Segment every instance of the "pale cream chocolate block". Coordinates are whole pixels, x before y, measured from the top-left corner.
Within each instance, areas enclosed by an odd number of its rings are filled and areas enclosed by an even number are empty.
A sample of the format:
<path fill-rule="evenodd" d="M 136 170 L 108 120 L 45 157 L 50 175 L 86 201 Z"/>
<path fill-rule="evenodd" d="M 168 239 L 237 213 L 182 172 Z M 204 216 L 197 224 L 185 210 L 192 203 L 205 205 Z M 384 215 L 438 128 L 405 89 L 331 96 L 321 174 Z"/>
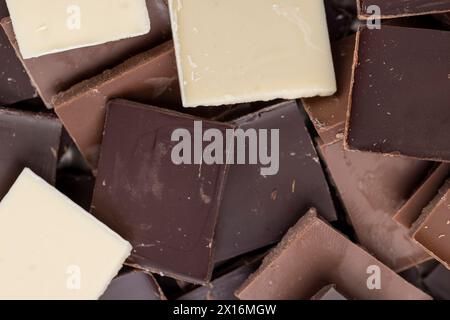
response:
<path fill-rule="evenodd" d="M 6 0 L 21 53 L 24 59 L 37 57 L 48 54 L 60 52 L 72 49 L 96 45 L 112 41 L 143 35 L 150 31 L 150 21 L 145 0 L 32 0 Z"/>
<path fill-rule="evenodd" d="M 318 96 L 329 96 L 336 92 L 336 84 L 323 1 L 296 0 L 169 0 L 172 27 L 175 43 L 179 76 L 182 86 L 183 103 L 185 107 L 209 106 L 271 100 L 276 98 L 291 99 Z"/>
<path fill-rule="evenodd" d="M 0 204 L 0 299 L 96 299 L 100 297 L 112 279 L 116 276 L 132 249 L 130 244 L 56 190 L 29 169 L 25 169 Z"/>

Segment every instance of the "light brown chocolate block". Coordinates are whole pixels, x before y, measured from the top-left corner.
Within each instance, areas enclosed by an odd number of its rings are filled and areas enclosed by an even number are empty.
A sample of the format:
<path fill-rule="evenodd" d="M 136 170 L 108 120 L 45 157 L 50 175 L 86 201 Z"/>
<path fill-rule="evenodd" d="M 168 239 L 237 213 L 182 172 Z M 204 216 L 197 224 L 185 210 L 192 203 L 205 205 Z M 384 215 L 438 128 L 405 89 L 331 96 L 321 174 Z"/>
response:
<path fill-rule="evenodd" d="M 403 279 L 393 271 L 359 247 L 318 217 L 315 210 L 311 209 L 287 234 L 279 245 L 267 256 L 259 270 L 238 290 L 237 297 L 244 300 L 249 299 L 263 300 L 268 299 L 308 299 L 329 283 L 334 283 L 344 295 L 360 300 L 369 300 L 412 299 L 427 300 L 432 298 Z M 371 282 L 372 269 L 378 269 L 380 278 L 380 289 L 369 289 Z"/>
<path fill-rule="evenodd" d="M 410 238 L 408 229 L 396 223 L 392 218 L 407 199 L 428 173 L 431 166 L 430 162 L 386 156 L 379 154 L 345 151 L 342 140 L 331 144 L 325 144 L 319 143 L 319 149 L 322 157 L 326 163 L 329 172 L 355 231 L 358 241 L 379 259 L 395 271 L 401 271 L 430 259 L 429 255 Z"/>
<path fill-rule="evenodd" d="M 124 98 L 135 101 L 155 105 L 161 107 L 169 107 L 174 108 L 181 105 L 173 42 L 169 41 L 153 49 L 132 58 L 122 64 L 95 77 L 80 83 L 65 92 L 58 95 L 54 101 L 56 112 L 81 152 L 94 169 L 96 165 L 99 147 L 101 143 L 106 111 L 105 106 L 108 101 L 113 98 Z"/>
<path fill-rule="evenodd" d="M 432 172 L 406 203 L 402 207 L 394 216 L 394 220 L 409 229 L 421 214 L 423 209 L 427 206 L 434 197 L 438 193 L 439 189 L 445 181 L 450 176 L 450 164 L 443 163 L 436 167 Z"/>
<path fill-rule="evenodd" d="M 424 209 L 422 214 L 413 226 L 411 230 L 412 237 L 430 253 L 435 258 L 443 264 L 448 269 L 450 269 L 450 180 L 448 180 L 441 189 L 439 193 L 431 203 Z"/>
<path fill-rule="evenodd" d="M 353 58 L 354 54 L 356 37 L 353 35 L 337 42 L 332 45 L 335 70 L 336 74 L 338 91 L 332 96 L 328 97 L 320 97 L 305 99 L 302 100 L 303 105 L 319 135 L 325 143 L 330 143 L 342 139 L 344 135 L 345 124 L 350 90 L 350 86 L 352 75 Z"/>

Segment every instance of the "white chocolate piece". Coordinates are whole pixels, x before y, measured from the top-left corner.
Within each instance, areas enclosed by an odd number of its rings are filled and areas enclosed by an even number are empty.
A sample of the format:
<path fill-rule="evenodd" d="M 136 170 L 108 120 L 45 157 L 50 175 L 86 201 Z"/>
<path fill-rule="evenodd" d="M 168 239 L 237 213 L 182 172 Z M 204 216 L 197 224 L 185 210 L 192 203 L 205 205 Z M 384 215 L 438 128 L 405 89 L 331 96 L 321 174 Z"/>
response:
<path fill-rule="evenodd" d="M 180 82 L 182 91 L 183 103 L 184 107 L 208 106 L 249 102 L 262 100 L 266 101 L 278 98 L 291 99 L 306 97 L 332 95 L 336 90 L 336 83 L 327 26 L 324 4 L 321 0 L 169 0 Z"/>
<path fill-rule="evenodd" d="M 130 244 L 82 209 L 28 169 L 25 169 L 0 204 L 0 299 L 98 299 L 116 275 L 131 252 Z"/>
<path fill-rule="evenodd" d="M 26 59 L 82 47 L 91 46 L 145 34 L 150 31 L 150 21 L 145 0 L 6 0 L 21 54 Z"/>

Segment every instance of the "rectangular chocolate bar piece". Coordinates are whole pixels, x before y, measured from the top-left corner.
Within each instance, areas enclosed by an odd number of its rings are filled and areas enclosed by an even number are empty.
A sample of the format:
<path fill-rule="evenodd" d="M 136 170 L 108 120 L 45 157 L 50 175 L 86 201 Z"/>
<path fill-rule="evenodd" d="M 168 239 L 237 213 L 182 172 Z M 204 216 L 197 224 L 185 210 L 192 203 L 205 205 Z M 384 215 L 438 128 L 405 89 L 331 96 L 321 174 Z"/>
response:
<path fill-rule="evenodd" d="M 107 105 L 108 112 L 92 207 L 93 214 L 132 243 L 134 249 L 126 264 L 133 267 L 169 276 L 190 282 L 203 284 L 210 281 L 213 263 L 213 237 L 227 169 L 226 164 L 204 163 L 197 151 L 209 145 L 198 135 L 199 123 L 205 132 L 209 129 L 218 134 L 223 133 L 232 126 L 223 123 L 207 121 L 175 112 L 123 100 L 113 100 Z M 181 145 L 172 139 L 173 135 L 179 138 L 183 135 L 183 142 L 190 145 L 183 155 L 187 156 L 188 152 L 195 157 L 194 162 L 179 164 L 178 157 L 172 155 Z M 186 140 L 188 136 L 196 140 L 192 144 Z M 224 145 L 217 150 L 226 150 Z M 191 152 L 191 146 L 195 146 L 195 150 Z"/>
<path fill-rule="evenodd" d="M 83 81 L 64 93 L 59 94 L 55 102 L 55 111 L 83 155 L 91 166 L 95 168 L 97 164 L 99 150 L 105 121 L 106 103 L 113 98 L 125 98 L 139 102 L 143 102 L 159 106 L 175 107 L 181 104 L 180 100 L 179 89 L 173 43 L 170 41 L 130 59 L 114 68 L 88 80 Z"/>
<path fill-rule="evenodd" d="M 353 243 L 317 216 L 316 211 L 312 209 L 289 231 L 282 241 L 265 259 L 262 265 L 237 292 L 237 297 L 241 299 L 272 300 L 293 299 L 308 300 L 322 288 L 331 282 L 337 285 L 342 293 L 357 300 L 374 300 L 378 299 L 391 300 L 415 299 L 422 300 L 427 300 L 432 298 L 407 282 L 394 272 L 361 248 Z"/>
<path fill-rule="evenodd" d="M 384 25 L 380 30 L 370 30 L 363 27 L 358 34 L 357 59 L 354 68 L 354 82 L 346 135 L 346 145 L 348 149 L 404 156 L 437 161 L 450 161 L 450 132 L 449 128 L 450 106 L 450 32 L 446 31 L 397 27 Z"/>
<path fill-rule="evenodd" d="M 62 125 L 58 119 L 52 115 L 48 114 L 41 114 L 16 110 L 0 108 L 0 200 L 3 198 L 19 175 L 25 167 L 30 168 L 44 179 L 51 184 L 55 183 L 57 163 L 61 137 L 62 133 Z"/>
<path fill-rule="evenodd" d="M 184 106 L 188 107 L 225 105 L 257 101 L 267 101 L 279 98 L 288 99 L 332 95 L 336 90 L 336 86 L 331 53 L 324 5 L 323 1 L 285 0 L 215 0 L 169 0 L 173 34 L 176 49 L 178 68 Z"/>
<path fill-rule="evenodd" d="M 321 155 L 327 165 L 328 170 L 354 229 L 359 242 L 379 259 L 395 271 L 400 271 L 422 262 L 430 258 L 428 254 L 409 237 L 409 228 L 398 225 L 392 218 L 398 210 L 428 173 L 432 164 L 426 161 L 402 158 L 396 158 L 379 154 L 345 151 L 342 140 L 331 144 L 320 144 Z"/>
<path fill-rule="evenodd" d="M 337 217 L 327 182 L 320 161 L 297 104 L 294 100 L 273 105 L 229 122 L 234 126 L 250 135 L 253 130 L 266 130 L 270 132 L 278 129 L 278 145 L 268 149 L 267 154 L 272 156 L 271 166 L 274 170 L 273 174 L 263 174 L 261 168 L 266 166 L 247 163 L 230 165 L 228 177 L 225 188 L 215 235 L 215 261 L 223 261 L 274 243 L 280 240 L 287 230 L 295 224 L 301 216 L 311 206 L 315 206 L 324 212 L 326 218 L 330 221 L 336 221 Z"/>
<path fill-rule="evenodd" d="M 435 258 L 443 264 L 448 269 L 450 269 L 450 248 L 449 244 L 450 238 L 450 180 L 447 181 L 433 201 L 424 209 L 422 214 L 412 227 L 411 232 L 413 239 L 417 241 L 422 246 Z"/>
<path fill-rule="evenodd" d="M 1 245 L 0 256 L 0 299 L 36 299 L 40 300 L 55 299 L 98 299 L 121 268 L 124 261 L 130 253 L 131 245 L 71 201 L 28 169 L 25 169 L 0 204 L 0 241 Z"/>
<path fill-rule="evenodd" d="M 147 0 L 147 6 L 148 12 L 151 22 L 151 28 L 150 32 L 144 35 L 128 39 L 121 40 L 90 47 L 81 48 L 24 60 L 21 56 L 15 35 L 12 23 L 10 19 L 3 21 L 2 25 L 30 77 L 48 108 L 53 108 L 52 98 L 61 91 L 67 90 L 74 85 L 86 79 L 93 77 L 107 69 L 117 65 L 137 54 L 150 49 L 171 38 L 169 11 L 167 5 L 163 0 Z"/>
<path fill-rule="evenodd" d="M 151 274 L 138 271 L 128 271 L 121 274 L 112 280 L 107 289 L 100 298 L 99 300 L 141 300 L 165 300 L 165 297 L 161 289 L 155 279 Z"/>
<path fill-rule="evenodd" d="M 145 0 L 41 0 L 37 1 L 21 0 L 6 0 L 11 16 L 21 53 L 24 59 L 32 58 L 73 49 L 102 44 L 108 42 L 129 38 L 145 34 L 150 31 L 150 21 L 147 11 Z"/>
<path fill-rule="evenodd" d="M 371 6 L 377 6 L 381 12 L 381 18 L 392 18 L 439 13 L 444 12 L 450 12 L 450 2 L 446 0 L 441 1 L 427 0 L 357 0 L 360 19 L 366 19 L 372 16 L 374 12 L 371 10 Z"/>

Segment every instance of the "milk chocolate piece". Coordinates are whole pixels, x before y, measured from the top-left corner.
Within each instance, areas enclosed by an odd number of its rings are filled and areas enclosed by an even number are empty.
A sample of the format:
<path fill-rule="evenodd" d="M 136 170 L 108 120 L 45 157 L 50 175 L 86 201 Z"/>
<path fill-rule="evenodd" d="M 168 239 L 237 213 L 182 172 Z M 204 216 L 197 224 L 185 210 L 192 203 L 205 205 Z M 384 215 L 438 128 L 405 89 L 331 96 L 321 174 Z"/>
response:
<path fill-rule="evenodd" d="M 100 300 L 165 300 L 165 297 L 160 287 L 152 275 L 138 271 L 128 271 L 118 276 L 112 280 L 104 294 L 100 298 Z"/>
<path fill-rule="evenodd" d="M 450 32 L 445 31 L 417 29 L 389 26 L 384 26 L 379 30 L 371 30 L 364 28 L 358 33 L 357 60 L 355 64 L 353 90 L 345 143 L 349 149 L 412 157 L 429 160 L 450 161 L 450 131 L 448 127 L 450 95 L 449 85 L 450 81 Z"/>
<path fill-rule="evenodd" d="M 443 266 L 439 265 L 427 276 L 424 279 L 424 283 L 427 288 L 433 296 L 437 299 L 446 300 L 450 300 L 450 271 Z"/>
<path fill-rule="evenodd" d="M 0 109 L 0 200 L 5 195 L 21 172 L 26 167 L 30 168 L 48 182 L 54 184 L 55 182 L 57 159 L 62 131 L 62 126 L 58 119 L 52 115 L 27 112 L 9 109 Z"/>
<path fill-rule="evenodd" d="M 330 174 L 356 233 L 359 242 L 385 264 L 396 271 L 403 270 L 431 258 L 419 246 L 412 241 L 408 233 L 408 229 L 397 224 L 392 217 L 415 189 L 428 172 L 431 164 L 425 161 L 420 161 L 411 159 L 397 158 L 376 154 L 356 152 L 350 152 L 343 149 L 342 140 L 334 143 L 320 145 L 321 154 L 326 163 Z"/>
<path fill-rule="evenodd" d="M 257 266 L 253 264 L 246 264 L 214 280 L 209 284 L 198 288 L 178 298 L 178 300 L 238 300 L 235 296 L 235 292 L 248 278 L 256 270 Z"/>
<path fill-rule="evenodd" d="M 450 175 L 450 164 L 444 163 L 437 166 L 414 193 L 410 198 L 394 216 L 394 220 L 409 229 L 422 213 L 422 211 L 433 199 L 445 181 Z"/>
<path fill-rule="evenodd" d="M 331 300 L 335 301 L 348 300 L 347 298 L 338 291 L 337 290 L 335 285 L 327 285 L 317 292 L 311 299 L 312 300 Z"/>
<path fill-rule="evenodd" d="M 142 36 L 107 43 L 91 47 L 76 49 L 44 56 L 37 58 L 27 59 L 22 61 L 28 73 L 48 108 L 53 108 L 52 99 L 59 92 L 67 90 L 72 86 L 86 79 L 93 77 L 105 70 L 121 63 L 132 56 L 150 49 L 171 38 L 170 29 L 170 22 L 167 4 L 162 0 L 147 0 L 147 7 L 151 22 L 151 31 Z M 1 23 L 15 49 L 19 57 L 21 57 L 12 25 L 11 20 L 8 20 Z"/>
<path fill-rule="evenodd" d="M 360 19 L 368 19 L 373 13 L 368 11 L 369 6 L 375 5 L 379 7 L 381 11 L 381 18 L 391 18 L 438 13 L 443 12 L 450 12 L 450 2 L 446 0 L 442 1 L 424 0 L 401 0 L 403 1 L 395 0 L 357 0 Z"/>
<path fill-rule="evenodd" d="M 82 82 L 63 93 L 59 94 L 55 102 L 55 110 L 81 152 L 92 167 L 96 167 L 99 148 L 102 138 L 106 109 L 106 103 L 113 98 L 125 98 L 154 105 L 173 107 L 181 104 L 173 45 L 173 42 L 166 42 L 158 47 L 129 59 L 124 63 L 93 78 Z"/>
<path fill-rule="evenodd" d="M 311 206 L 315 206 L 324 212 L 326 218 L 330 221 L 336 221 L 337 217 L 327 183 L 317 154 L 310 136 L 304 124 L 304 117 L 300 114 L 298 106 L 294 100 L 277 104 L 239 118 L 230 122 L 237 128 L 245 130 L 256 129 L 279 130 L 279 171 L 274 175 L 261 175 L 261 166 L 249 164 L 241 165 L 231 165 L 220 209 L 220 214 L 215 236 L 215 255 L 216 261 L 222 261 L 263 247 L 279 241 L 288 229 L 294 225 L 298 220 Z M 274 152 L 269 149 L 269 153 Z"/>
<path fill-rule="evenodd" d="M 422 214 L 412 227 L 411 233 L 414 240 L 415 240 L 427 250 L 430 254 L 444 265 L 448 269 L 450 269 L 450 248 L 449 244 L 450 238 L 450 179 L 446 182 L 434 200 L 424 209 Z"/>
<path fill-rule="evenodd" d="M 185 129 L 193 135 L 195 122 L 201 119 L 170 111 L 123 100 L 114 100 L 108 104 L 108 113 L 92 208 L 93 214 L 132 243 L 134 248 L 131 256 L 126 263 L 132 267 L 166 275 L 193 283 L 206 283 L 211 277 L 213 258 L 213 238 L 227 166 L 223 164 L 174 164 L 171 157 L 172 149 L 178 143 L 170 141 L 174 129 Z M 232 127 L 218 122 L 202 121 L 204 130 L 215 128 L 225 135 L 225 130 Z M 203 142 L 203 148 L 210 143 Z"/>
<path fill-rule="evenodd" d="M 332 44 L 335 69 L 337 80 L 338 91 L 333 96 L 329 97 L 303 99 L 303 105 L 319 135 L 325 143 L 333 142 L 342 139 L 344 135 L 346 116 L 348 105 L 348 101 L 351 85 L 353 59 L 355 47 L 355 36 L 353 35 Z"/>
<path fill-rule="evenodd" d="M 316 211 L 312 209 L 290 230 L 279 245 L 267 256 L 259 270 L 238 290 L 237 297 L 244 300 L 249 299 L 265 300 L 270 299 L 280 300 L 285 299 L 308 299 L 329 283 L 334 283 L 344 295 L 359 300 L 386 299 L 418 299 L 422 300 L 432 299 L 428 295 L 411 285 L 386 266 L 349 240 L 317 216 Z M 378 270 L 381 283 L 380 289 L 369 286 L 371 282 L 369 278 L 374 274 L 372 270 Z"/>
<path fill-rule="evenodd" d="M 10 105 L 17 102 L 33 98 L 37 95 L 36 90 L 31 84 L 30 80 L 23 67 L 20 61 L 17 57 L 6 35 L 3 30 L 0 30 L 0 59 L 1 63 L 0 78 L 0 105 Z M 8 15 L 4 0 L 0 0 L 0 20 L 4 17 Z"/>

